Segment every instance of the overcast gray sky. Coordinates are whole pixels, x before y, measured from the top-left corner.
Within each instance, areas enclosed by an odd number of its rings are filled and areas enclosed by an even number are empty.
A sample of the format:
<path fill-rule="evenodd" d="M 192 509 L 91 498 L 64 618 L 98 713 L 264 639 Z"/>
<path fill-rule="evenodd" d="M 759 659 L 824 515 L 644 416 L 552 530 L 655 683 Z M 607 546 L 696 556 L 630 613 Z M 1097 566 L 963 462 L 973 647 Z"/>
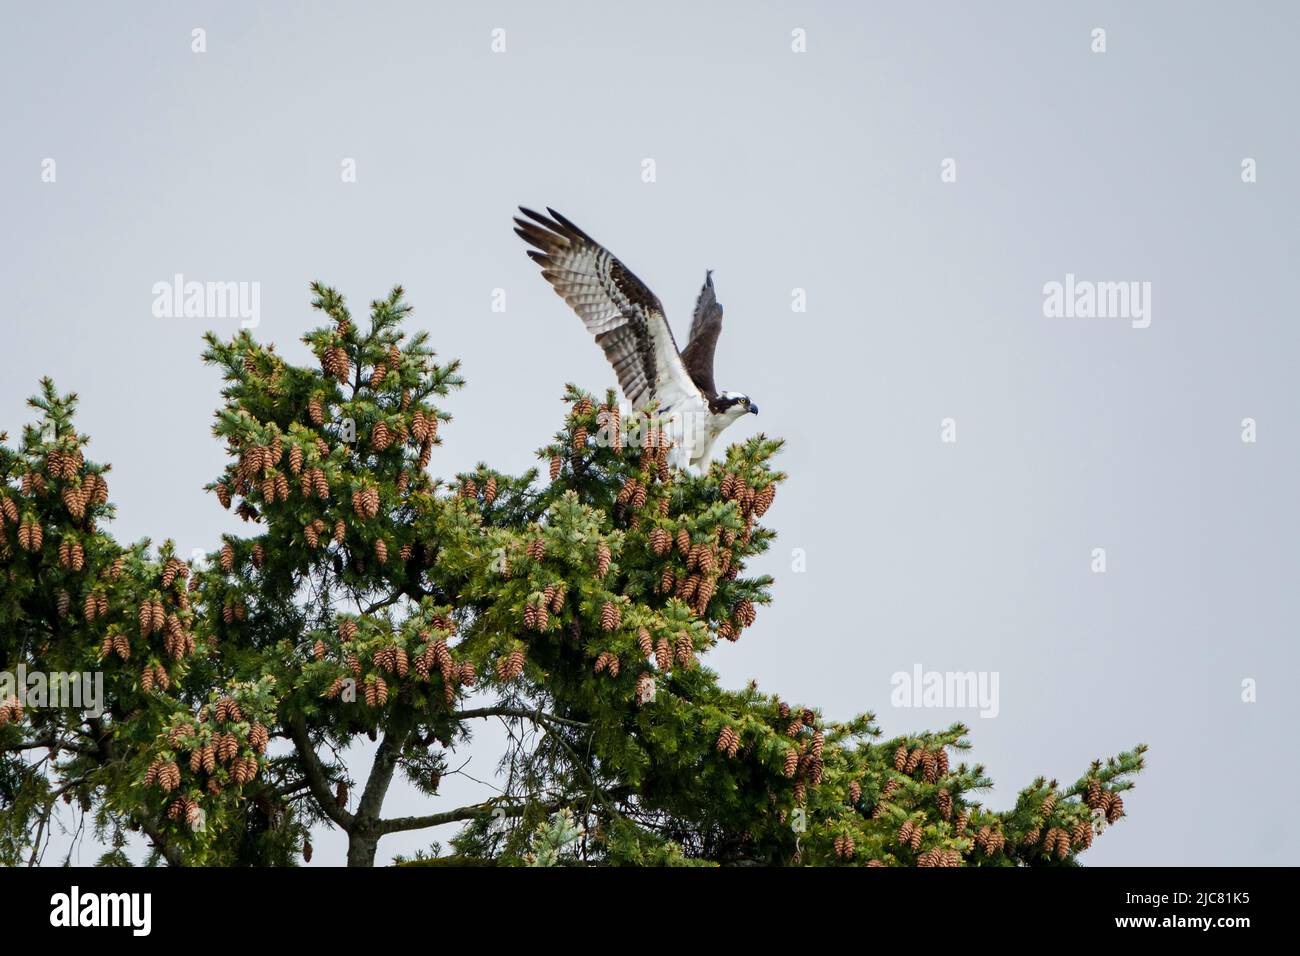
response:
<path fill-rule="evenodd" d="M 4 354 L 0 426 L 16 432 L 41 373 L 80 393 L 95 458 L 112 461 L 119 538 L 174 537 L 185 551 L 242 530 L 200 487 L 220 472 L 224 451 L 208 433 L 220 379 L 197 360 L 205 327 L 232 334 L 238 322 L 154 318 L 152 285 L 172 277 L 261 283 L 259 336 L 300 359 L 312 278 L 339 286 L 358 309 L 400 281 L 442 355 L 463 357 L 469 386 L 446 403 L 456 417 L 430 467 L 444 475 L 482 460 L 518 472 L 559 424 L 564 381 L 602 390 L 614 380 L 597 347 L 537 273 L 509 226 L 515 204 L 553 205 L 607 245 L 659 294 L 682 337 L 706 267 L 727 313 L 717 358 L 718 385 L 750 394 L 763 410 L 727 433 L 738 440 L 758 428 L 785 438 L 788 481 L 767 518 L 781 538 L 755 569 L 775 574 L 774 600 L 740 642 L 707 658 L 732 686 L 750 679 L 838 718 L 873 709 L 887 734 L 970 722 L 975 752 L 999 785 L 987 803 L 1002 808 L 1038 773 L 1072 783 L 1092 759 L 1147 741 L 1153 749 L 1124 819 L 1083 858 L 1088 864 L 1293 863 L 1300 845 L 1294 813 L 1296 704 L 1300 447 L 1296 326 L 1298 7 L 1281 3 L 684 3 L 534 3 L 10 4 L 0 29 L 0 251 Z M 998 673 L 999 713 L 890 707 L 891 675 L 913 669 Z M 1150 320 L 1047 318 L 1043 286 L 1077 280 L 1150 283 Z M 488 731 L 468 772 L 490 778 L 496 737 Z M 444 807 L 483 792 L 468 778 L 448 779 Z M 341 862 L 342 841 L 321 834 L 314 866 Z M 385 838 L 381 861 L 440 834 Z M 427 807 L 417 795 L 394 789 L 388 812 Z M 1244 679 L 1258 681 L 1258 702 L 1241 702 Z M 1257 442 L 1241 441 L 1246 417 L 1257 421 Z M 1093 573 L 1094 548 L 1106 549 L 1106 573 Z M 493 289 L 505 289 L 506 312 L 492 312 Z M 945 418 L 955 420 L 956 442 L 940 440 Z"/>

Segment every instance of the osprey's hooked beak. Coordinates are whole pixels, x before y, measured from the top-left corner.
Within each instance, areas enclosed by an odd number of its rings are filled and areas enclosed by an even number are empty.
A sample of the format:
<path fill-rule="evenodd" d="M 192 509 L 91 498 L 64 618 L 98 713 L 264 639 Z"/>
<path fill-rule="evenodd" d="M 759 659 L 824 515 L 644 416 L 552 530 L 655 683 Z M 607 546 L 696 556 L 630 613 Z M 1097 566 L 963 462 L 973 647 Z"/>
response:
<path fill-rule="evenodd" d="M 748 411 L 756 415 L 759 413 L 759 409 L 757 405 L 751 401 L 748 405 Z"/>

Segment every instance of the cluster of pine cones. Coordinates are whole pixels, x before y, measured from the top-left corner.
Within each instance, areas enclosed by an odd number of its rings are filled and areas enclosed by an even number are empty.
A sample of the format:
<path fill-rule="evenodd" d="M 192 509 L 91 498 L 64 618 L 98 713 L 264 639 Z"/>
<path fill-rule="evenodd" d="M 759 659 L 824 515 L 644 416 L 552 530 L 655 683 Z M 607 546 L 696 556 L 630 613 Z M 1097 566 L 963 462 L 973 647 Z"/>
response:
<path fill-rule="evenodd" d="M 84 457 L 76 443 L 77 435 L 70 434 L 63 437 L 68 446 L 53 448 L 46 454 L 44 475 L 39 471 L 30 471 L 22 476 L 20 490 L 22 497 L 44 497 L 51 491 L 46 479 L 63 483 L 59 496 L 74 523 L 93 531 L 95 523 L 87 518 L 89 508 L 107 503 L 109 493 L 107 483 L 101 474 L 93 472 L 81 473 L 85 467 Z M 41 549 L 44 537 L 42 525 L 33 517 L 21 518 L 18 506 L 7 494 L 0 494 L 0 525 L 11 523 L 18 525 L 18 543 L 22 549 L 34 552 Z"/>
<path fill-rule="evenodd" d="M 11 721 L 18 722 L 22 720 L 24 716 L 24 707 L 20 698 L 16 696 L 0 701 L 0 728 Z"/>
<path fill-rule="evenodd" d="M 164 691 L 168 690 L 171 685 L 171 679 L 166 669 L 160 664 L 153 664 L 147 663 L 141 672 L 140 685 L 142 691 L 147 694 L 152 692 L 155 686 Z M 101 646 L 101 657 L 107 657 Z M 105 643 L 109 642 L 113 639 L 106 636 Z"/>
<path fill-rule="evenodd" d="M 735 757 L 740 745 L 740 735 L 729 725 L 722 729 L 717 740 L 716 747 L 719 752 L 724 753 L 730 758 Z"/>
<path fill-rule="evenodd" d="M 919 851 L 923 837 L 923 827 L 911 819 L 907 819 L 901 826 L 897 835 L 897 841 L 900 845 L 910 847 L 914 852 Z"/>
<path fill-rule="evenodd" d="M 501 657 L 497 663 L 497 676 L 504 683 L 515 679 L 522 673 L 525 661 L 524 652 L 520 649 L 515 649 L 508 655 Z"/>
<path fill-rule="evenodd" d="M 1000 827 L 991 827 L 986 825 L 980 828 L 975 837 L 975 847 L 986 855 L 991 856 L 1005 848 L 1006 839 Z M 1066 850 L 1068 851 L 1068 840 Z"/>
<path fill-rule="evenodd" d="M 351 497 L 352 506 L 355 513 L 362 519 L 373 518 L 377 516 L 380 505 L 380 495 L 377 487 L 371 486 L 355 490 Z"/>
<path fill-rule="evenodd" d="M 747 598 L 736 603 L 728 620 L 722 622 L 718 627 L 719 636 L 733 642 L 737 641 L 745 628 L 752 625 L 756 618 L 756 611 L 752 601 Z"/>
<path fill-rule="evenodd" d="M 716 591 L 719 580 L 733 580 L 740 571 L 740 563 L 734 562 L 731 548 L 721 545 L 722 532 L 717 528 L 711 541 L 694 541 L 686 527 L 680 527 L 674 537 L 663 525 L 650 530 L 648 537 L 652 552 L 661 557 L 669 555 L 675 545 L 685 567 L 666 562 L 655 590 L 661 594 L 671 594 L 690 605 L 697 615 L 703 616 Z M 725 625 L 726 632 L 721 634 L 731 640 L 738 640 L 739 632 L 746 625 L 734 618 Z"/>
<path fill-rule="evenodd" d="M 213 486 L 223 508 L 230 508 L 234 493 L 247 497 L 256 489 L 266 504 L 288 501 L 291 486 L 282 468 L 285 455 L 285 442 L 272 424 L 270 442 L 241 448 L 239 439 L 229 440 L 232 448 L 240 449 L 237 462 L 226 477 Z M 421 472 L 430 459 L 438 425 L 437 412 L 418 407 L 407 417 L 411 402 L 410 390 L 403 390 L 401 412 L 376 421 L 369 432 L 369 446 L 376 451 L 385 451 L 397 442 L 408 442 L 419 447 L 419 468 Z M 329 500 L 331 494 L 330 479 L 320 465 L 308 465 L 305 454 L 313 445 L 292 439 L 288 448 L 287 472 L 299 478 L 299 490 L 303 496 Z M 340 344 L 325 349 L 321 356 L 322 368 L 328 376 L 344 381 L 349 375 L 349 356 Z M 384 387 L 391 379 L 390 372 L 402 363 L 401 350 L 394 344 L 389 347 L 387 359 L 379 362 L 372 371 L 369 381 L 371 388 Z M 373 488 L 352 493 L 353 510 L 362 517 L 375 517 L 379 508 L 378 494 Z M 308 400 L 307 419 L 318 428 L 326 424 L 326 408 L 321 394 L 314 394 Z M 331 447 L 323 436 L 314 437 L 314 449 L 322 463 L 331 456 Z M 309 540 L 319 542 L 326 526 L 318 519 L 307 524 Z M 255 520 L 259 514 L 255 506 L 246 499 L 239 507 L 239 513 L 247 520 Z M 411 475 L 404 471 L 398 479 L 399 491 L 404 492 L 411 482 Z M 335 538 L 341 543 L 346 530 L 337 521 L 334 526 Z"/>
<path fill-rule="evenodd" d="M 350 372 L 350 360 L 347 350 L 341 345 L 334 345 L 325 348 L 320 357 L 321 368 L 325 375 L 342 383 L 347 382 Z"/>
<path fill-rule="evenodd" d="M 957 849 L 933 847 L 917 855 L 916 863 L 917 867 L 960 867 L 962 857 Z"/>
<path fill-rule="evenodd" d="M 170 804 L 167 810 L 167 817 L 171 820 L 183 820 L 192 827 L 198 824 L 202 817 L 202 811 L 197 801 L 187 795 L 182 795 Z"/>
<path fill-rule="evenodd" d="M 567 592 L 567 586 L 563 580 L 546 585 L 536 602 L 525 605 L 522 614 L 523 625 L 527 629 L 543 632 L 550 627 L 550 615 L 561 611 L 564 605 Z M 536 554 L 545 553 L 540 537 L 530 544 L 530 552 Z"/>
<path fill-rule="evenodd" d="M 472 499 L 478 498 L 480 494 L 480 486 L 473 476 L 463 474 L 460 478 L 460 484 L 458 495 L 463 498 Z M 498 492 L 498 478 L 494 475 L 488 475 L 482 484 L 481 495 L 483 504 L 490 506 L 496 499 Z"/>
<path fill-rule="evenodd" d="M 824 733 L 815 727 L 815 713 L 810 709 L 804 709 L 795 714 L 786 702 L 778 703 L 778 719 L 790 721 L 785 734 L 796 743 L 784 754 L 783 773 L 786 778 L 794 780 L 794 797 L 796 803 L 802 805 L 805 801 L 808 786 L 817 787 L 821 784 L 824 772 L 823 752 L 825 740 Z M 812 728 L 814 732 L 810 736 L 804 733 L 805 728 Z"/>
<path fill-rule="evenodd" d="M 89 506 L 106 504 L 108 497 L 108 489 L 106 481 L 99 474 L 89 473 L 83 477 L 79 485 L 68 484 L 63 487 L 60 497 L 72 518 L 79 523 L 84 521 Z"/>
<path fill-rule="evenodd" d="M 929 751 L 920 747 L 909 750 L 906 745 L 900 745 L 896 750 L 894 756 L 894 767 L 896 771 L 912 776 L 920 768 L 922 772 L 921 778 L 927 783 L 934 783 L 949 773 L 949 762 L 945 747 L 935 751 Z"/>
<path fill-rule="evenodd" d="M 178 766 L 173 762 L 159 758 L 152 763 L 147 770 L 144 782 L 147 787 L 156 784 L 165 792 L 170 792 L 180 785 L 180 771 Z"/>
<path fill-rule="evenodd" d="M 34 519 L 26 519 L 19 524 L 17 535 L 17 541 L 21 549 L 31 552 L 36 552 L 41 550 L 43 546 L 44 532 L 41 524 Z"/>
<path fill-rule="evenodd" d="M 1076 845 L 1085 850 L 1092 844 L 1092 828 L 1086 821 L 1079 821 L 1067 832 L 1064 828 L 1050 827 L 1044 833 L 1040 827 L 1035 827 L 1028 831 L 1022 841 L 1027 848 L 1040 847 L 1042 853 L 1049 855 L 1055 854 L 1058 859 L 1065 859 L 1071 851 L 1072 845 Z"/>
<path fill-rule="evenodd" d="M 607 671 L 611 677 L 617 677 L 620 671 L 621 666 L 619 656 L 607 650 L 602 652 L 597 656 L 594 666 L 594 673 L 599 674 Z"/>
<path fill-rule="evenodd" d="M 755 519 L 762 517 L 773 503 L 776 493 L 776 484 L 772 482 L 760 489 L 750 486 L 744 478 L 733 472 L 726 472 L 721 479 L 719 492 L 724 501 L 733 501 L 738 505 L 744 524 L 741 539 L 742 543 L 747 543 L 751 535 Z"/>
<path fill-rule="evenodd" d="M 1093 778 L 1089 783 L 1088 790 L 1084 801 L 1091 810 L 1101 809 L 1104 813 L 1108 823 L 1115 823 L 1124 813 L 1124 807 L 1122 798 L 1114 792 L 1104 789 L 1097 779 Z"/>
<path fill-rule="evenodd" d="M 186 631 L 180 618 L 176 613 L 168 613 L 160 600 L 147 600 L 141 603 L 138 613 L 140 636 L 147 639 L 152 633 L 164 633 L 164 650 L 177 660 L 194 653 L 195 641 L 193 635 Z"/>

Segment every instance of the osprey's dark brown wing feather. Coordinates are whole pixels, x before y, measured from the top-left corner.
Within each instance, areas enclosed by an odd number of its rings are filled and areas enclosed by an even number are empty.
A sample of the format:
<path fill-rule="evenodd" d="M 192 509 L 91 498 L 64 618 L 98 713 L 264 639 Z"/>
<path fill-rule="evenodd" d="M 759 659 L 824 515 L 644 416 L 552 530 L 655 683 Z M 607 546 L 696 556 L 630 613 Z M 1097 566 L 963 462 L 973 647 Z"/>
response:
<path fill-rule="evenodd" d="M 515 217 L 516 233 L 533 247 L 527 254 L 541 266 L 543 275 L 594 335 L 614 369 L 622 390 L 635 409 L 656 398 L 666 407 L 693 389 L 659 299 L 616 257 L 562 215 L 548 208 L 549 217 L 521 206 L 523 218 Z"/>
<path fill-rule="evenodd" d="M 691 378 L 704 395 L 711 400 L 716 397 L 717 391 L 714 379 L 714 359 L 716 344 L 721 330 L 723 310 L 716 297 L 710 271 L 706 275 L 706 281 L 696 301 L 688 343 L 682 354 L 682 360 Z"/>

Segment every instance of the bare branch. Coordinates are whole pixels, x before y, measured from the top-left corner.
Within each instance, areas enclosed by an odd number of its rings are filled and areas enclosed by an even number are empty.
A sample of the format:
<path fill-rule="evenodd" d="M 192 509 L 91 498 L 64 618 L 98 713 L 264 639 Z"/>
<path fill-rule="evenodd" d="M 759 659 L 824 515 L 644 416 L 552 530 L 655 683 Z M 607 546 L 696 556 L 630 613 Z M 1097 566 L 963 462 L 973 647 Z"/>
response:
<path fill-rule="evenodd" d="M 302 763 L 308 786 L 322 811 L 345 831 L 349 831 L 354 823 L 355 817 L 344 808 L 339 806 L 329 786 L 329 781 L 312 743 L 304 720 L 301 715 L 292 715 L 286 723 Z"/>

